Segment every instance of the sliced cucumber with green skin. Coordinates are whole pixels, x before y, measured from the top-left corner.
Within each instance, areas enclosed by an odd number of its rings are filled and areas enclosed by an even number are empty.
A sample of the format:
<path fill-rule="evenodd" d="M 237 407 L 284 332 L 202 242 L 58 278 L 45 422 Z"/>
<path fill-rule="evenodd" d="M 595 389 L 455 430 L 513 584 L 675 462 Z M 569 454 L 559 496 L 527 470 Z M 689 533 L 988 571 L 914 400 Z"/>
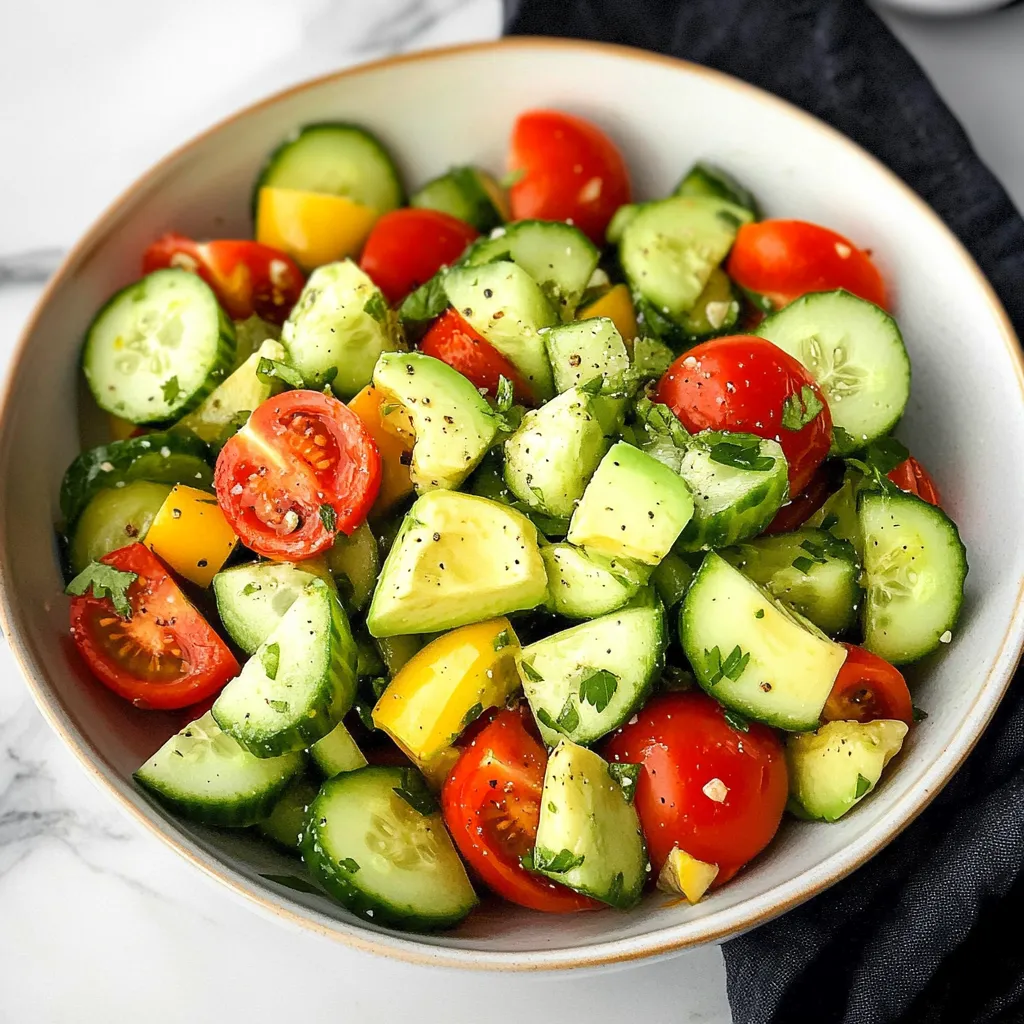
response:
<path fill-rule="evenodd" d="M 196 275 L 181 269 L 158 270 L 114 295 L 98 313 L 87 333 L 82 355 L 82 370 L 97 403 L 103 410 L 135 423 L 144 424 L 174 420 L 196 406 L 225 378 L 233 365 L 236 347 L 234 327 L 209 286 Z"/>
<path fill-rule="evenodd" d="M 606 557 L 591 553 L 564 542 L 543 546 L 541 552 L 548 574 L 548 607 L 555 613 L 573 619 L 592 619 L 620 608 L 633 599 L 646 582 L 650 574 L 650 568 L 639 563 Z"/>
<path fill-rule="evenodd" d="M 690 312 L 681 315 L 678 325 L 683 333 L 696 341 L 727 333 L 733 328 L 739 318 L 740 302 L 730 279 L 720 268 L 714 268 L 707 283 Z"/>
<path fill-rule="evenodd" d="M 256 758 L 219 727 L 209 711 L 173 736 L 134 773 L 135 780 L 176 813 L 192 821 L 223 827 L 244 827 L 256 824 L 268 815 L 294 775 L 301 769 L 304 759 L 302 753 L 290 753 L 276 758 Z"/>
<path fill-rule="evenodd" d="M 66 522 L 72 524 L 85 507 L 100 490 L 120 487 L 137 480 L 169 484 L 182 483 L 194 488 L 212 490 L 213 472 L 207 461 L 209 450 L 204 442 L 192 435 L 160 432 L 148 434 L 99 446 L 82 453 L 71 463 L 63 478 L 60 491 L 60 510 Z"/>
<path fill-rule="evenodd" d="M 357 649 L 343 609 L 331 586 L 319 579 L 309 583 L 287 611 L 277 627 L 249 659 L 238 676 L 222 690 L 212 709 L 218 724 L 257 757 L 271 757 L 306 748 L 333 730 L 352 705 L 356 690 Z"/>
<path fill-rule="evenodd" d="M 968 570 L 966 552 L 956 526 L 942 510 L 912 495 L 894 489 L 889 493 L 863 492 L 858 501 L 858 515 L 864 538 L 864 574 L 866 590 L 863 619 L 864 646 L 894 664 L 911 663 L 949 643 L 961 610 L 965 580 Z"/>
<path fill-rule="evenodd" d="M 73 573 L 77 574 L 92 562 L 130 543 L 144 540 L 149 528 L 170 491 L 172 486 L 139 480 L 121 487 L 101 490 L 93 498 L 78 518 L 70 535 L 68 554 Z"/>
<path fill-rule="evenodd" d="M 493 232 L 489 238 L 478 240 L 464 256 L 462 263 L 467 266 L 477 266 L 505 258 L 510 259 L 528 273 L 538 285 L 563 322 L 572 321 L 581 298 L 598 264 L 600 253 L 591 241 L 578 229 L 566 223 L 552 221 L 526 220 L 516 222 Z"/>
<path fill-rule="evenodd" d="M 462 166 L 453 168 L 443 175 L 428 182 L 410 197 L 409 206 L 431 209 L 446 213 L 470 224 L 482 233 L 486 233 L 504 223 L 504 217 L 498 201 L 501 197 L 501 187 L 487 172 L 473 166 Z"/>
<path fill-rule="evenodd" d="M 767 317 L 757 328 L 755 334 L 769 340 L 804 364 L 824 393 L 834 425 L 833 454 L 848 455 L 890 432 L 901 418 L 910 394 L 911 368 L 903 339 L 895 320 L 882 309 L 844 290 L 807 294 Z"/>
<path fill-rule="evenodd" d="M 679 182 L 673 194 L 677 196 L 702 196 L 719 198 L 749 210 L 755 220 L 760 218 L 760 208 L 753 194 L 730 174 L 720 168 L 699 160 Z"/>
<path fill-rule="evenodd" d="M 333 576 L 341 578 L 340 588 L 343 592 L 344 604 L 354 611 L 361 611 L 367 604 L 375 587 L 380 565 L 380 553 L 377 541 L 368 525 L 364 522 L 349 536 L 339 533 L 332 548 L 327 552 L 326 559 L 328 567 Z"/>
<path fill-rule="evenodd" d="M 344 724 L 340 722 L 333 730 L 310 747 L 309 752 L 313 760 L 325 777 L 329 778 L 343 772 L 354 771 L 367 765 L 367 760 Z"/>
<path fill-rule="evenodd" d="M 857 554 L 858 560 L 863 562 L 863 537 L 857 513 L 857 501 L 863 479 L 862 473 L 848 468 L 839 489 L 828 497 L 820 509 L 807 519 L 807 526 L 826 530 L 834 536 L 851 544 Z"/>
<path fill-rule="evenodd" d="M 285 141 L 272 153 L 258 178 L 253 191 L 252 208 L 255 216 L 259 191 L 263 187 L 283 188 L 348 197 L 383 214 L 403 204 L 403 188 L 393 160 L 381 142 L 370 132 L 354 124 L 325 122 L 306 125 Z"/>
<path fill-rule="evenodd" d="M 449 927 L 461 920 L 477 905 L 477 898 L 461 861 L 445 829 L 440 813 L 430 809 L 431 799 L 421 778 L 411 769 L 371 766 L 335 776 L 325 782 L 312 806 L 303 844 L 303 856 L 314 878 L 353 913 L 378 924 L 413 930 L 428 930 Z M 406 795 L 425 812 L 412 806 Z"/>
<path fill-rule="evenodd" d="M 817 727 L 822 710 L 846 656 L 845 649 L 828 638 L 800 616 L 780 603 L 713 551 L 706 556 L 687 593 L 680 612 L 679 627 L 681 645 L 701 687 L 720 702 L 747 717 L 787 731 L 805 731 Z"/>
<path fill-rule="evenodd" d="M 640 901 L 650 868 L 638 817 L 632 801 L 632 777 L 612 774 L 614 768 L 592 751 L 563 739 L 551 754 L 546 765 L 535 848 L 532 854 L 532 869 L 554 881 L 620 909 L 630 909 Z"/>
<path fill-rule="evenodd" d="M 523 649 L 521 662 L 524 691 L 545 742 L 552 746 L 563 736 L 579 743 L 590 744 L 619 726 L 645 702 L 661 669 L 667 642 L 664 611 L 659 600 L 648 590 L 622 609 L 550 636 Z"/>
<path fill-rule="evenodd" d="M 670 610 L 676 607 L 683 599 L 697 570 L 679 555 L 670 552 L 654 570 L 650 578 L 651 582 L 666 608 Z"/>
<path fill-rule="evenodd" d="M 853 546 L 825 531 L 811 528 L 803 528 L 793 532 L 760 537 L 746 543 L 719 551 L 723 557 L 773 596 L 811 621 L 825 633 L 835 636 L 853 628 L 857 621 L 863 593 L 859 584 L 860 564 Z"/>
<path fill-rule="evenodd" d="M 232 372 L 240 368 L 253 353 L 257 352 L 266 340 L 280 341 L 281 329 L 280 325 L 271 323 L 254 314 L 245 320 L 238 320 L 234 321 L 236 337 L 236 349 L 235 362 L 232 368 Z M 280 358 L 275 355 L 271 358 Z"/>
<path fill-rule="evenodd" d="M 319 792 L 319 785 L 304 771 L 300 771 L 293 778 L 276 802 L 268 816 L 261 821 L 257 827 L 260 833 L 288 851 L 299 853 L 301 846 L 302 837 L 307 821 L 309 808 Z"/>
<path fill-rule="evenodd" d="M 630 364 L 625 344 L 613 322 L 608 318 L 596 317 L 551 328 L 542 332 L 556 387 L 559 392 L 564 392 L 573 387 L 585 384 L 597 377 L 613 377 L 628 370 Z"/>

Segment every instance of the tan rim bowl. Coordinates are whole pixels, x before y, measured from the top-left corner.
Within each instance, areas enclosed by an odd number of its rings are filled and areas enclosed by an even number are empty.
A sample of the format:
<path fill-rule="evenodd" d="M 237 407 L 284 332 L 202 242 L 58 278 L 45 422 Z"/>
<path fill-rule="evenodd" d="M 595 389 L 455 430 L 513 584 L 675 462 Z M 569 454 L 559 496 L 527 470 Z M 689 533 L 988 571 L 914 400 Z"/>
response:
<path fill-rule="evenodd" d="M 675 60 L 608 45 L 523 38 L 397 57 L 312 81 L 254 105 L 183 146 L 147 173 L 105 212 L 69 255 L 41 298 L 16 351 L 0 414 L 0 558 L 3 626 L 36 702 L 89 774 L 141 823 L 192 863 L 271 914 L 357 947 L 414 962 L 477 968 L 535 970 L 600 965 L 658 955 L 735 935 L 795 906 L 855 870 L 894 838 L 937 795 L 981 735 L 1012 676 L 1024 635 L 1024 546 L 1019 543 L 1019 511 L 1024 505 L 1022 363 L 1015 335 L 996 297 L 966 252 L 927 206 L 881 164 L 824 124 L 768 94 L 721 74 Z M 457 161 L 502 170 L 510 125 L 518 111 L 539 105 L 568 109 L 601 122 L 624 147 L 639 197 L 664 195 L 695 158 L 713 159 L 750 184 L 771 214 L 824 222 L 873 251 L 897 297 L 897 312 L 913 359 L 914 391 L 899 435 L 933 471 L 967 544 L 972 566 L 964 615 L 950 648 L 910 673 L 916 701 L 931 714 L 912 736 L 885 785 L 836 825 L 787 823 L 770 850 L 727 886 L 692 909 L 654 892 L 631 914 L 612 911 L 554 918 L 491 903 L 450 934 L 406 936 L 357 920 L 327 898 L 298 893 L 260 876 L 296 874 L 296 863 L 244 835 L 198 828 L 177 821 L 135 788 L 129 773 L 184 720 L 133 709 L 91 680 L 72 650 L 52 529 L 62 471 L 80 448 L 77 353 L 84 330 L 104 299 L 138 275 L 141 251 L 168 229 L 199 237 L 246 236 L 250 185 L 266 152 L 301 122 L 330 119 L 359 121 L 381 134 L 413 187 Z"/>

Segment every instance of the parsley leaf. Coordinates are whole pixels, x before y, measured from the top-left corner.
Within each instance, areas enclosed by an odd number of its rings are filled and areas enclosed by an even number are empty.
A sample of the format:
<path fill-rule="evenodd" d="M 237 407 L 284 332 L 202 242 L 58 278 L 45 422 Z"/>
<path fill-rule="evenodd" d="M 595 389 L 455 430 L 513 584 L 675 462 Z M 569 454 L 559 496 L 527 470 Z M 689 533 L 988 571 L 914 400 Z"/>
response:
<path fill-rule="evenodd" d="M 756 611 L 755 616 L 756 619 L 763 619 L 765 614 L 765 609 L 761 608 Z"/>
<path fill-rule="evenodd" d="M 581 679 L 579 686 L 579 699 L 581 703 L 585 701 L 591 705 L 600 713 L 604 711 L 609 704 L 618 687 L 618 679 L 611 671 L 603 670 L 592 670 Z"/>
<path fill-rule="evenodd" d="M 812 570 L 815 564 L 815 561 L 805 556 L 799 556 L 792 561 L 792 567 L 806 575 Z"/>
<path fill-rule="evenodd" d="M 724 712 L 724 717 L 726 721 L 734 730 L 746 733 L 749 732 L 750 724 L 746 718 L 734 710 L 727 708 Z"/>
<path fill-rule="evenodd" d="M 399 787 L 394 787 L 393 791 L 411 807 L 423 816 L 429 816 L 438 810 L 437 802 L 418 774 L 412 770 L 406 769 L 403 773 L 403 785 Z"/>
<path fill-rule="evenodd" d="M 862 775 L 858 774 L 857 779 L 855 795 L 855 799 L 859 799 L 869 791 L 872 787 L 871 781 Z"/>
<path fill-rule="evenodd" d="M 444 287 L 445 269 L 441 269 L 428 281 L 410 294 L 399 307 L 399 316 L 403 323 L 423 324 L 438 317 L 448 306 L 448 298 Z"/>
<path fill-rule="evenodd" d="M 912 716 L 915 723 L 921 722 L 929 717 L 929 713 L 915 705 L 912 710 Z"/>
<path fill-rule="evenodd" d="M 499 180 L 499 185 L 504 189 L 508 189 L 512 187 L 522 180 L 526 174 L 525 168 L 517 168 L 510 171 Z"/>
<path fill-rule="evenodd" d="M 634 341 L 633 362 L 633 371 L 642 378 L 649 379 L 660 378 L 668 369 L 676 357 L 673 350 L 663 342 L 653 338 L 639 337 Z"/>
<path fill-rule="evenodd" d="M 800 430 L 808 424 L 821 412 L 824 407 L 811 385 L 803 385 L 799 395 L 790 395 L 784 400 L 782 410 L 782 425 L 784 429 L 795 432 Z"/>
<path fill-rule="evenodd" d="M 530 682 L 542 682 L 544 677 L 527 661 L 521 661 L 521 667 L 522 673 Z"/>
<path fill-rule="evenodd" d="M 326 531 L 330 533 L 337 533 L 337 517 L 335 509 L 330 504 L 323 504 L 319 506 L 319 517 Z"/>
<path fill-rule="evenodd" d="M 242 596 L 250 596 L 262 590 L 262 585 L 250 582 L 243 587 L 241 591 Z"/>
<path fill-rule="evenodd" d="M 579 714 L 578 709 L 572 697 L 568 696 L 556 720 L 556 726 L 562 731 L 568 734 L 573 732 L 579 727 Z"/>
<path fill-rule="evenodd" d="M 641 764 L 612 762 L 607 765 L 610 777 L 621 786 L 628 801 L 632 804 L 635 793 L 636 782 L 642 768 Z"/>
<path fill-rule="evenodd" d="M 180 386 L 177 375 L 174 375 L 162 384 L 161 387 L 163 398 L 168 404 L 173 404 L 179 397 L 182 394 L 183 390 Z"/>
<path fill-rule="evenodd" d="M 871 443 L 859 459 L 849 458 L 846 463 L 863 473 L 871 482 L 872 486 L 884 492 L 898 491 L 888 478 L 889 473 L 909 457 L 909 453 L 905 446 L 894 437 L 883 437 Z"/>
<path fill-rule="evenodd" d="M 533 862 L 536 870 L 553 873 L 564 873 L 581 865 L 586 858 L 583 854 L 576 855 L 567 849 L 563 849 L 557 853 L 545 850 L 540 847 L 535 847 L 533 854 Z"/>
<path fill-rule="evenodd" d="M 750 656 L 749 652 L 743 652 L 738 644 L 723 661 L 720 649 L 716 646 L 704 652 L 709 673 L 709 685 L 715 685 L 724 677 L 734 681 L 738 680 L 747 666 Z"/>
<path fill-rule="evenodd" d="M 838 516 L 831 514 L 826 515 L 819 528 L 827 532 L 839 523 Z"/>
<path fill-rule="evenodd" d="M 138 577 L 136 573 L 120 571 L 113 567 L 94 560 L 68 584 L 65 593 L 70 596 L 83 596 L 91 590 L 93 596 L 98 599 L 109 597 L 119 618 L 127 620 L 132 617 L 132 608 L 126 592 Z"/>
<path fill-rule="evenodd" d="M 275 711 L 282 714 L 288 713 L 290 709 L 288 702 L 281 700 L 266 698 L 266 703 Z"/>
<path fill-rule="evenodd" d="M 499 651 L 510 645 L 512 642 L 511 634 L 509 629 L 502 629 L 494 638 L 492 644 L 494 651 Z"/>
<path fill-rule="evenodd" d="M 272 681 L 276 680 L 280 661 L 280 645 L 275 642 L 266 645 L 261 654 L 261 663 L 267 678 Z"/>
<path fill-rule="evenodd" d="M 858 442 L 846 429 L 838 425 L 833 425 L 833 444 L 836 451 L 840 453 L 851 453 L 858 448 Z"/>
<path fill-rule="evenodd" d="M 377 289 L 364 305 L 362 310 L 378 322 L 385 322 L 388 316 L 389 309 L 382 293 Z"/>
<path fill-rule="evenodd" d="M 774 468 L 775 460 L 769 456 L 761 456 L 760 451 L 761 438 L 754 435 L 738 434 L 725 434 L 726 439 L 712 445 L 709 451 L 711 461 L 734 468 L 759 472 L 767 472 Z"/>
<path fill-rule="evenodd" d="M 722 669 L 720 648 L 717 645 L 709 650 L 705 649 L 704 653 L 707 664 L 706 667 L 709 674 L 709 685 L 715 685 L 720 681 L 723 675 Z"/>
<path fill-rule="evenodd" d="M 663 404 L 653 402 L 645 395 L 641 395 L 636 401 L 634 410 L 638 426 L 642 427 L 651 441 L 665 440 L 680 448 L 686 447 L 691 436 L 669 407 Z"/>
<path fill-rule="evenodd" d="M 295 368 L 284 362 L 266 357 L 261 357 L 257 366 L 256 374 L 260 381 L 266 385 L 272 387 L 275 378 L 291 388 L 300 389 L 304 387 L 305 383 L 301 374 Z"/>
<path fill-rule="evenodd" d="M 466 728 L 482 714 L 484 710 L 482 703 L 478 702 L 468 709 L 462 720 L 460 728 L 460 732 Z"/>
<path fill-rule="evenodd" d="M 537 720 L 545 727 L 555 732 L 559 731 L 558 725 L 545 708 L 539 708 L 536 712 Z"/>

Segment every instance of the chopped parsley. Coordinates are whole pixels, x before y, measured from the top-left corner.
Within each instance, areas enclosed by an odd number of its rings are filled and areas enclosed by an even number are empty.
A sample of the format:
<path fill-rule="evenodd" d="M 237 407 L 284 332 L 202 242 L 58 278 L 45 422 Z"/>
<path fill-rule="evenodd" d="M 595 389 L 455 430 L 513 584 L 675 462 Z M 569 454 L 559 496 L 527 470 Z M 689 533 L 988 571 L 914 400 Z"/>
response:
<path fill-rule="evenodd" d="M 734 468 L 758 472 L 770 471 L 775 465 L 775 459 L 760 454 L 761 438 L 754 435 L 740 434 L 724 434 L 725 439 L 713 444 L 709 450 L 709 457 L 713 462 Z"/>
<path fill-rule="evenodd" d="M 360 870 L 360 865 L 353 858 L 344 858 L 338 862 L 339 866 L 346 871 L 353 874 Z"/>
<path fill-rule="evenodd" d="M 756 611 L 755 616 L 756 619 L 763 619 L 765 614 L 765 609 L 761 608 Z"/>
<path fill-rule="evenodd" d="M 632 803 L 634 798 L 637 780 L 642 769 L 642 764 L 612 762 L 607 766 L 610 777 L 621 786 L 628 801 Z"/>
<path fill-rule="evenodd" d="M 434 797 L 426 787 L 421 777 L 414 771 L 407 769 L 404 773 L 403 785 L 392 790 L 411 807 L 423 816 L 428 816 L 438 811 L 438 806 Z"/>
<path fill-rule="evenodd" d="M 461 724 L 460 731 L 464 730 L 482 714 L 484 710 L 482 703 L 478 702 L 468 709 L 462 720 Z"/>
<path fill-rule="evenodd" d="M 403 322 L 424 323 L 437 317 L 448 307 L 448 300 L 444 285 L 445 272 L 441 270 L 407 297 L 399 308 L 399 317 Z"/>
<path fill-rule="evenodd" d="M 161 385 L 162 394 L 165 402 L 172 404 L 176 401 L 183 392 L 176 374 Z"/>
<path fill-rule="evenodd" d="M 535 847 L 533 854 L 533 864 L 535 870 L 561 874 L 580 866 L 585 861 L 585 855 L 581 854 L 577 855 L 567 849 L 563 849 L 557 853 L 545 850 L 540 847 Z"/>
<path fill-rule="evenodd" d="M 857 779 L 855 795 L 855 799 L 859 799 L 869 791 L 872 787 L 871 781 L 862 775 L 858 774 Z"/>
<path fill-rule="evenodd" d="M 749 652 L 743 652 L 738 644 L 723 661 L 720 649 L 716 646 L 704 652 L 707 663 L 706 667 L 709 674 L 709 685 L 715 686 L 724 677 L 736 682 L 747 666 L 750 656 Z"/>
<path fill-rule="evenodd" d="M 242 587 L 241 595 L 247 597 L 261 591 L 262 589 L 261 585 L 251 582 Z"/>
<path fill-rule="evenodd" d="M 279 380 L 291 388 L 300 389 L 306 386 L 303 377 L 295 368 L 284 362 L 266 357 L 261 357 L 257 366 L 256 374 L 260 381 L 271 388 L 275 379 Z"/>
<path fill-rule="evenodd" d="M 268 679 L 275 681 L 277 676 L 280 660 L 280 645 L 275 642 L 266 645 L 261 653 L 261 663 Z"/>
<path fill-rule="evenodd" d="M 824 407 L 811 385 L 803 385 L 799 395 L 790 395 L 784 400 L 782 410 L 782 425 L 784 429 L 795 432 L 802 429 L 817 417 Z"/>
<path fill-rule="evenodd" d="M 330 504 L 322 504 L 319 508 L 319 516 L 325 530 L 329 533 L 337 533 L 337 517 L 335 509 Z"/>
<path fill-rule="evenodd" d="M 523 675 L 531 682 L 538 682 L 542 681 L 544 677 L 527 661 L 521 661 L 521 670 Z"/>
<path fill-rule="evenodd" d="M 118 616 L 123 619 L 131 619 L 132 609 L 127 594 L 128 589 L 138 578 L 136 573 L 122 571 L 100 562 L 93 561 L 68 584 L 65 593 L 70 596 L 83 596 L 91 590 L 93 597 L 100 599 L 109 597 Z"/>
<path fill-rule="evenodd" d="M 378 322 L 383 322 L 388 318 L 389 309 L 382 293 L 377 289 L 364 305 L 362 310 Z"/>
<path fill-rule="evenodd" d="M 581 703 L 585 701 L 594 707 L 598 713 L 603 712 L 609 704 L 618 687 L 618 678 L 610 671 L 602 669 L 600 670 L 589 670 L 588 674 L 584 675 L 579 684 L 579 699 Z"/>
<path fill-rule="evenodd" d="M 512 643 L 511 633 L 509 629 L 502 629 L 494 638 L 492 644 L 494 651 L 500 651 Z"/>

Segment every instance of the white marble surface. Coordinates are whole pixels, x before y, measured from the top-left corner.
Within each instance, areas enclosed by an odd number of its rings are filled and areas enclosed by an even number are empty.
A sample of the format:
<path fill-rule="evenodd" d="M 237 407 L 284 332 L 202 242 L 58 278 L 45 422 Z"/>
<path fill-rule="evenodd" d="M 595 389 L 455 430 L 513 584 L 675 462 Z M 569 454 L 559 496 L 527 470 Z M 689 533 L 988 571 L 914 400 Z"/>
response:
<path fill-rule="evenodd" d="M 147 1021 L 151 1024 L 297 1016 L 306 1021 L 387 1022 L 403 1019 L 473 1024 L 532 1007 L 561 1022 L 728 1022 L 721 953 L 715 948 L 652 965 L 584 976 L 498 976 L 426 970 L 374 959 L 259 916 L 144 833 L 89 783 L 37 712 L 6 651 L 0 643 L 0 1023 Z M 173 4 L 141 4 L 136 0 L 53 0 L 45 4 L 0 4 L 0 36 L 6 44 L 0 66 L 0 352 L 3 365 L 52 261 L 127 184 L 169 148 L 250 100 L 307 77 L 397 50 L 495 36 L 499 25 L 498 0 L 178 0 Z M 918 55 L 995 170 L 1024 205 L 1024 131 L 1017 97 L 1024 91 L 1024 12 L 1021 8 L 953 24 L 885 14 L 899 35 Z M 9 255 L 35 253 L 12 263 Z"/>

